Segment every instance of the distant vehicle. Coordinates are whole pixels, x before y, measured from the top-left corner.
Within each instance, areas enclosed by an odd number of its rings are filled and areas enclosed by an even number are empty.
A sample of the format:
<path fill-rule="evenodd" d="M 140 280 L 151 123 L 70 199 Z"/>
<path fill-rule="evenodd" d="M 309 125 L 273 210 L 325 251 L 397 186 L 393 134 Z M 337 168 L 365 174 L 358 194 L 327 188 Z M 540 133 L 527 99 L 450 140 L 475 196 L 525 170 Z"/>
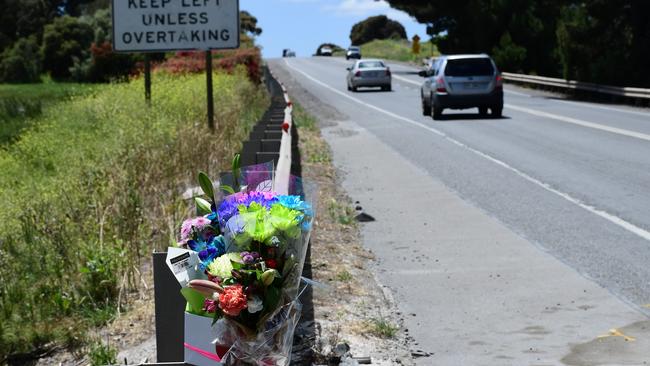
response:
<path fill-rule="evenodd" d="M 382 90 L 387 91 L 392 90 L 392 79 L 390 70 L 382 60 L 374 59 L 357 60 L 352 67 L 348 67 L 347 84 L 348 90 L 357 91 L 359 87 L 381 87 Z"/>
<path fill-rule="evenodd" d="M 329 46 L 325 46 L 320 49 L 320 55 L 323 56 L 332 56 L 333 52 L 332 48 L 328 47 Z"/>
<path fill-rule="evenodd" d="M 347 49 L 346 54 L 346 60 L 348 60 L 352 58 L 356 59 L 360 59 L 362 58 L 361 54 L 361 50 L 360 47 L 356 46 L 351 46 Z"/>
<path fill-rule="evenodd" d="M 284 48 L 282 57 L 294 57 L 296 56 L 295 52 L 290 49 L 285 49 Z"/>
<path fill-rule="evenodd" d="M 488 55 L 482 54 L 478 55 L 469 54 L 467 55 L 454 55 L 442 56 L 433 61 L 430 68 L 419 73 L 419 75 L 427 78 L 421 88 L 421 97 L 422 111 L 424 115 L 430 115 L 435 119 L 440 119 L 444 109 L 457 109 L 478 108 L 480 115 L 487 115 L 489 108 L 493 117 L 501 117 L 503 108 L 503 80 L 494 62 Z"/>

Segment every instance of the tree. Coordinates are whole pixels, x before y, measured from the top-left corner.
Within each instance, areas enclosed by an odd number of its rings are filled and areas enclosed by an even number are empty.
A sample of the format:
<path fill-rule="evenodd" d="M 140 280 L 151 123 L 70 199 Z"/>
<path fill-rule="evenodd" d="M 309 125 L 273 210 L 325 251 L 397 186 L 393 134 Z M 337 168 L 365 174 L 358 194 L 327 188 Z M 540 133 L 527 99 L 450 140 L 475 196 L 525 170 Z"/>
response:
<path fill-rule="evenodd" d="M 359 45 L 364 44 L 376 39 L 407 39 L 405 28 L 400 23 L 392 20 L 383 15 L 370 17 L 363 21 L 355 24 L 352 28 L 350 35 L 350 39 L 353 45 Z"/>
<path fill-rule="evenodd" d="M 257 26 L 258 21 L 257 18 L 252 15 L 247 11 L 240 11 L 240 27 L 242 32 L 249 34 L 252 36 L 258 36 L 262 33 L 262 29 Z"/>
<path fill-rule="evenodd" d="M 327 47 L 331 48 L 333 52 L 342 51 L 343 51 L 343 48 L 335 44 L 331 43 L 322 43 L 317 49 L 316 54 L 317 56 L 321 55 L 321 50 L 323 47 Z"/>
<path fill-rule="evenodd" d="M 17 83 L 31 83 L 40 81 L 41 67 L 39 47 L 36 41 L 36 37 L 20 38 L 12 47 L 5 50 L 0 56 L 0 82 Z"/>
<path fill-rule="evenodd" d="M 70 69 L 73 65 L 75 59 L 83 59 L 88 56 L 87 52 L 89 49 L 94 37 L 94 31 L 90 25 L 70 16 L 64 16 L 53 20 L 55 21 L 45 27 L 43 38 L 43 57 L 44 71 L 50 72 L 53 79 L 60 80 L 69 79 L 71 76 Z"/>

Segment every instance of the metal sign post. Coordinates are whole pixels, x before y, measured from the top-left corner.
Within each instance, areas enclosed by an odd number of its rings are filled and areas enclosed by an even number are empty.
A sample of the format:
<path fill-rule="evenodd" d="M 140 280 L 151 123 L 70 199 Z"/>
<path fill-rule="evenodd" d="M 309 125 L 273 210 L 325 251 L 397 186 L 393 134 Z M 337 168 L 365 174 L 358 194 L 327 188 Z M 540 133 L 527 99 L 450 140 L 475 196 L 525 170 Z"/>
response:
<path fill-rule="evenodd" d="M 214 131 L 214 112 L 212 82 L 212 55 L 209 50 L 239 48 L 240 38 L 239 0 L 112 0 L 113 47 L 116 52 L 163 52 L 185 50 L 207 50 L 206 59 L 208 110 L 208 126 Z M 148 104 L 151 97 L 150 61 L 147 55 L 145 61 L 145 96 Z"/>
<path fill-rule="evenodd" d="M 208 126 L 212 132 L 215 128 L 214 121 L 214 106 L 213 93 L 212 70 L 212 51 L 207 49 L 206 54 L 206 71 L 207 93 L 207 110 Z"/>
<path fill-rule="evenodd" d="M 144 69 L 144 77 L 145 95 L 145 99 L 149 107 L 151 104 L 151 63 L 149 54 L 145 54 Z"/>

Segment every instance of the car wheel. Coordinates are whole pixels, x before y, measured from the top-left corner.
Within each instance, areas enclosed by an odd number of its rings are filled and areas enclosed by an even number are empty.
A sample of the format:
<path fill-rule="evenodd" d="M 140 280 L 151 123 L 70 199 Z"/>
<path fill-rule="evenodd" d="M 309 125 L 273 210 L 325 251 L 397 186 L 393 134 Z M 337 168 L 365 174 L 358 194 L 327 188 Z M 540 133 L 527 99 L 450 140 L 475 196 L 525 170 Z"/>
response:
<path fill-rule="evenodd" d="M 486 107 L 479 107 L 479 114 L 482 116 L 486 116 L 488 113 L 488 108 Z"/>
<path fill-rule="evenodd" d="M 386 86 L 385 90 L 388 91 L 392 91 L 392 85 L 390 84 Z"/>
<path fill-rule="evenodd" d="M 431 106 L 427 104 L 424 98 L 422 97 L 421 96 L 422 112 L 424 116 L 430 116 L 431 114 Z"/>
<path fill-rule="evenodd" d="M 491 110 L 492 117 L 497 118 L 501 118 L 502 116 L 503 107 L 501 106 L 497 107 L 492 107 Z"/>
<path fill-rule="evenodd" d="M 357 87 L 353 85 L 351 88 L 351 89 L 353 92 L 357 92 L 358 91 L 358 87 Z"/>
<path fill-rule="evenodd" d="M 347 85 L 347 90 L 350 91 L 352 90 L 351 86 L 348 84 Z"/>
<path fill-rule="evenodd" d="M 443 111 L 443 108 L 434 106 L 433 108 L 432 106 L 432 117 L 434 120 L 438 120 L 441 119 Z"/>

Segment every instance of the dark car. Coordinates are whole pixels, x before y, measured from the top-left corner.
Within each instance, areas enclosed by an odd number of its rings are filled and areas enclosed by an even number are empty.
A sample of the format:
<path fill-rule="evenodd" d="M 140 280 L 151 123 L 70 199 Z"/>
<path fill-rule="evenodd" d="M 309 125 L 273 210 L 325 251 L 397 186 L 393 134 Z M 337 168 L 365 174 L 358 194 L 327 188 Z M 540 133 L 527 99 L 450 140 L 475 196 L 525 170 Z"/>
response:
<path fill-rule="evenodd" d="M 346 54 L 346 60 L 353 59 L 360 59 L 362 58 L 361 54 L 361 50 L 360 47 L 356 46 L 351 46 L 347 49 Z"/>
<path fill-rule="evenodd" d="M 457 109 L 478 108 L 481 115 L 487 115 L 489 109 L 493 117 L 501 117 L 503 108 L 503 80 L 493 60 L 487 54 L 475 55 L 454 55 L 442 56 L 436 59 L 427 70 L 420 72 L 420 76 L 427 77 L 421 88 L 421 98 L 423 115 L 431 115 L 435 119 L 439 119 L 445 109 Z"/>

